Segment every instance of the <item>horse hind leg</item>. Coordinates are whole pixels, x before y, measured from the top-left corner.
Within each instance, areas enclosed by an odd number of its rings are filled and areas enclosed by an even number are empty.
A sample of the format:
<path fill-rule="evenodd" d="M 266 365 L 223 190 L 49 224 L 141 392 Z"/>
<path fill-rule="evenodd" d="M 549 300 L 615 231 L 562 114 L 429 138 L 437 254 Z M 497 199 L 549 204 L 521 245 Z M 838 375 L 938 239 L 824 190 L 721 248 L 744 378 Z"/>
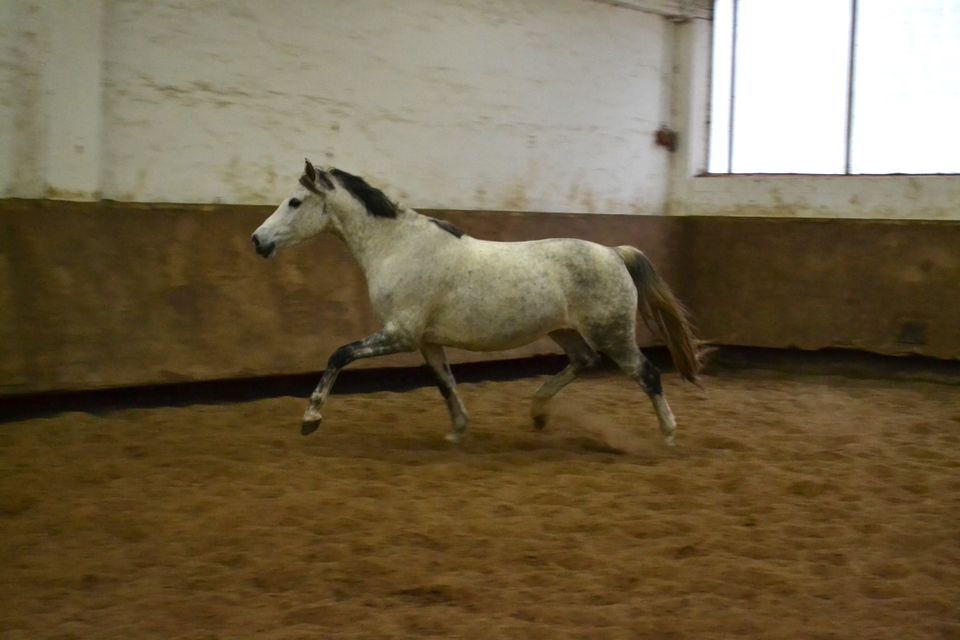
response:
<path fill-rule="evenodd" d="M 560 330 L 549 333 L 549 337 L 555 341 L 563 349 L 570 359 L 569 365 L 559 373 L 547 380 L 535 393 L 531 409 L 531 413 L 535 428 L 540 431 L 546 426 L 548 417 L 547 406 L 550 399 L 571 382 L 583 371 L 593 366 L 598 362 L 600 357 L 597 353 L 578 332 L 571 330 Z"/>
<path fill-rule="evenodd" d="M 459 442 L 466 433 L 469 426 L 469 416 L 456 390 L 456 383 L 442 346 L 430 344 L 422 347 L 421 352 L 427 364 L 433 371 L 437 378 L 437 384 L 448 408 L 453 427 L 452 431 L 444 437 L 449 441 L 455 443 Z"/>
<path fill-rule="evenodd" d="M 604 351 L 623 371 L 640 385 L 651 400 L 658 419 L 660 430 L 667 446 L 674 446 L 674 439 L 677 426 L 675 418 L 663 394 L 660 372 L 642 353 L 636 345 L 631 344 L 613 352 Z"/>

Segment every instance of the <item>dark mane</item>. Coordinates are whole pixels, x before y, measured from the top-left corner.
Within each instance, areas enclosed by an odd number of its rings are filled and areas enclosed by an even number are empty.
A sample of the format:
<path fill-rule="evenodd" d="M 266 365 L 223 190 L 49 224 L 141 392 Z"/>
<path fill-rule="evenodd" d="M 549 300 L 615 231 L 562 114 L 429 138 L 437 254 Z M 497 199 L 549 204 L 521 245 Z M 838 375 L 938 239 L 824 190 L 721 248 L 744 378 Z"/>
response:
<path fill-rule="evenodd" d="M 461 238 L 465 233 L 464 231 L 451 223 L 447 221 L 433 218 L 429 218 L 431 222 L 448 233 L 449 233 L 457 238 Z"/>
<path fill-rule="evenodd" d="M 390 201 L 382 191 L 371 186 L 362 178 L 348 173 L 339 169 L 331 169 L 330 171 L 350 193 L 366 207 L 368 213 L 376 217 L 391 218 L 396 218 L 398 214 L 398 206 Z"/>

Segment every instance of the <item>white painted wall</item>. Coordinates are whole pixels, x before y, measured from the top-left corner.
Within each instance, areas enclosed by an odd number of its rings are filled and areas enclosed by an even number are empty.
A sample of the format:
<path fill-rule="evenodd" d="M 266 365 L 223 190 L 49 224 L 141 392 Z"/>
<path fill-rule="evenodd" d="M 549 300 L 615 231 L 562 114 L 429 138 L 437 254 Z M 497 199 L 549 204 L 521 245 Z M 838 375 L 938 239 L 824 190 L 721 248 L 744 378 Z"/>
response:
<path fill-rule="evenodd" d="M 47 196 L 74 199 L 91 199 L 99 196 L 101 170 L 102 114 L 102 3 L 98 0 L 5 0 L 0 3 L 0 138 L 0 188 L 6 196 L 33 197 Z"/>
<path fill-rule="evenodd" d="M 668 154 L 653 144 L 653 133 L 667 119 L 671 23 L 656 13 L 668 8 L 673 14 L 705 1 L 635 0 L 640 9 L 591 0 L 21 0 L 4 6 L 20 32 L 13 35 L 33 44 L 26 61 L 41 90 L 19 93 L 19 111 L 7 108 L 0 115 L 17 149 L 0 168 L 5 195 L 26 197 L 104 198 L 128 201 L 274 203 L 295 184 L 305 156 L 366 176 L 411 206 L 561 212 L 664 213 L 667 197 Z M 15 87 L 24 73 L 22 56 L 4 57 L 2 72 Z M 9 126 L 17 112 L 36 126 Z M 42 31 L 41 37 L 23 37 L 23 31 Z"/>
<path fill-rule="evenodd" d="M 0 90 L 0 117 L 0 192 L 7 193 L 12 189 L 16 152 L 14 143 L 16 128 L 16 97 L 10 90 L 18 78 L 17 68 L 15 55 L 18 19 L 18 6 L 9 2 L 0 2 Z"/>
<path fill-rule="evenodd" d="M 73 199 L 99 195 L 103 167 L 101 159 L 102 127 L 102 26 L 103 20 L 101 3 L 96 0 L 59 0 L 48 4 L 50 32 L 46 50 L 51 63 L 44 64 L 40 73 L 46 133 L 38 150 L 45 161 L 47 175 L 56 177 L 50 185 L 55 196 Z"/>
<path fill-rule="evenodd" d="M 4 195 L 31 197 L 41 195 L 43 170 L 37 161 L 40 155 L 34 146 L 47 137 L 44 128 L 45 118 L 41 115 L 44 103 L 40 72 L 41 52 L 47 48 L 49 40 L 49 13 L 44 5 L 37 3 L 0 2 L 0 186 Z"/>
<path fill-rule="evenodd" d="M 3 196 L 171 202 L 275 203 L 295 184 L 303 156 L 362 174 L 414 207 L 573 212 L 933 219 L 960 220 L 960 176 L 813 177 L 771 176 L 698 177 L 706 165 L 710 41 L 709 0 L 286 0 L 277 3 L 254 0 L 0 0 L 0 192 Z M 680 151 L 672 156 L 652 144 L 653 132 L 664 122 L 679 131 Z"/>

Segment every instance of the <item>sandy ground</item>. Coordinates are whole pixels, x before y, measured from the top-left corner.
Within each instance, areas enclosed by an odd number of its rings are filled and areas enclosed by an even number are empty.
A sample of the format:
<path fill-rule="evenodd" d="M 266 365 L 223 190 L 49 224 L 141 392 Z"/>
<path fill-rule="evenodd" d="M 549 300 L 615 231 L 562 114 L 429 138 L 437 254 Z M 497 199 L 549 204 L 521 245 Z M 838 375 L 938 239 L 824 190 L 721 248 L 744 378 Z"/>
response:
<path fill-rule="evenodd" d="M 677 450 L 664 448 L 645 397 L 626 378 L 598 377 L 577 382 L 557 398 L 548 431 L 535 434 L 528 423 L 528 400 L 540 379 L 461 386 L 474 419 L 472 437 L 457 448 L 443 442 L 447 417 L 436 389 L 332 397 L 321 431 L 305 439 L 297 431 L 304 400 L 290 397 L 236 404 L 69 414 L 0 425 L 0 635 L 4 638 L 591 638 L 960 638 L 960 387 L 945 384 L 743 372 L 705 378 L 703 391 L 669 376 L 665 388 L 680 421 Z"/>

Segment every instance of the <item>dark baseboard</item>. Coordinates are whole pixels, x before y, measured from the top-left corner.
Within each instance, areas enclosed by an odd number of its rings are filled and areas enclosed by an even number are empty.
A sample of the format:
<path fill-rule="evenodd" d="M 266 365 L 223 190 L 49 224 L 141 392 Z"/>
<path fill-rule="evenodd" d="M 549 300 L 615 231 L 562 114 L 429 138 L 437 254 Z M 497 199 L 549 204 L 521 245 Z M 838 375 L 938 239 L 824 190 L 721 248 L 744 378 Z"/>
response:
<path fill-rule="evenodd" d="M 83 391 L 69 391 L 0 397 L 0 423 L 47 417 L 64 412 L 77 411 L 98 414 L 127 408 L 149 408 L 242 402 L 281 396 L 308 397 L 322 374 L 317 371 L 305 374 L 139 386 Z M 960 361 L 914 356 L 897 357 L 843 349 L 827 349 L 815 351 L 727 346 L 720 346 L 712 353 L 706 366 L 706 374 L 720 376 L 749 372 L 753 375 L 775 372 L 796 375 L 835 375 L 848 377 L 911 380 L 960 385 Z M 347 370 L 339 377 L 334 393 L 345 394 L 381 391 L 401 392 L 434 384 L 433 374 L 425 367 Z M 558 354 L 516 360 L 469 363 L 453 365 L 455 376 L 460 383 L 513 380 L 555 373 L 565 366 L 566 359 Z M 663 346 L 643 349 L 651 361 L 664 371 L 672 370 L 668 353 Z M 614 372 L 615 366 L 605 361 L 593 375 L 604 375 Z"/>

